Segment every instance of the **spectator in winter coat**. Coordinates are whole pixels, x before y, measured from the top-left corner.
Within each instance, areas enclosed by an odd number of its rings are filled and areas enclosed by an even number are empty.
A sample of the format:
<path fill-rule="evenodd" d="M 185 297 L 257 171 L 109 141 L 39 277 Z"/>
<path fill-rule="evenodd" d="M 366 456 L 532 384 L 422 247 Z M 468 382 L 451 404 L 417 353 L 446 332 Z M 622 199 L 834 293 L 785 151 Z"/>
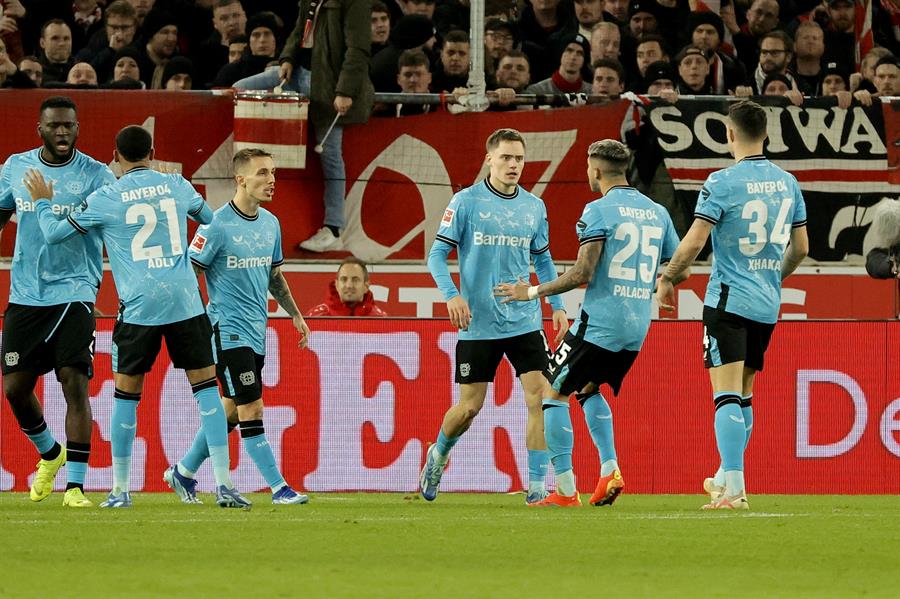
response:
<path fill-rule="evenodd" d="M 380 317 L 387 316 L 386 312 L 376 304 L 369 288 L 369 277 L 367 268 L 364 262 L 354 257 L 349 257 L 342 262 L 338 269 L 336 279 L 329 284 L 329 294 L 325 302 L 312 308 L 306 316 L 361 316 Z"/>

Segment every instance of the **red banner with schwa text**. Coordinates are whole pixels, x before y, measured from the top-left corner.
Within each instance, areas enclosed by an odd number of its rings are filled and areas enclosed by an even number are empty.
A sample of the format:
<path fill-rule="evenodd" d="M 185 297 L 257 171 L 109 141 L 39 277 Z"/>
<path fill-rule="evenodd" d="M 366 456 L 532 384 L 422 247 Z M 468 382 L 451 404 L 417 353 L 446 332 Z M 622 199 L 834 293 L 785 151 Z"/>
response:
<path fill-rule="evenodd" d="M 318 492 L 345 490 L 414 492 L 427 443 L 435 439 L 444 412 L 459 398 L 452 376 L 456 336 L 446 321 L 425 319 L 313 319 L 309 349 L 300 351 L 289 320 L 273 319 L 268 330 L 266 367 L 263 373 L 266 433 L 287 481 L 298 488 Z M 900 322 L 783 322 L 778 325 L 754 394 L 754 426 L 746 462 L 748 489 L 757 493 L 900 493 Z M 618 457 L 630 493 L 699 493 L 701 481 L 719 465 L 712 426 L 713 410 L 709 383 L 701 361 L 701 324 L 669 321 L 653 324 L 643 349 L 618 398 L 606 393 L 613 410 Z M 524 399 L 507 362 L 502 363 L 476 422 L 457 444 L 441 487 L 445 491 L 509 492 L 522 489 L 527 476 Z M 184 374 L 173 369 L 164 352 L 147 380 L 140 407 L 131 478 L 133 491 L 165 491 L 162 472 L 186 452 L 198 427 L 197 409 Z M 111 319 L 98 323 L 96 373 L 89 388 L 95 424 L 87 488 L 106 491 L 111 485 L 110 420 L 114 389 L 110 367 Z M 0 490 L 26 490 L 37 456 L 4 402 L 0 411 Z M 572 404 L 575 470 L 581 491 L 592 491 L 598 472 L 598 460 L 577 402 Z M 65 404 L 58 384 L 50 374 L 37 385 L 49 427 L 57 438 L 63 440 Z M 264 490 L 265 484 L 233 433 L 230 440 L 234 480 L 243 491 Z M 213 489 L 209 465 L 199 473 L 202 490 Z"/>

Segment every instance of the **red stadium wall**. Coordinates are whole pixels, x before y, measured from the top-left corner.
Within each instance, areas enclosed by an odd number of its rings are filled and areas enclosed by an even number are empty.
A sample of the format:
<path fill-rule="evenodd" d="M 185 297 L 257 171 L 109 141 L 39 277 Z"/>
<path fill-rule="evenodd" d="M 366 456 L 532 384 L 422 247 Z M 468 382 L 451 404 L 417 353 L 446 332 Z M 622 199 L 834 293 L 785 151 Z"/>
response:
<path fill-rule="evenodd" d="M 788 320 L 823 319 L 869 320 L 895 318 L 898 313 L 898 285 L 894 280 L 875 280 L 867 276 L 861 267 L 833 267 L 824 270 L 812 267 L 803 267 L 786 281 L 782 293 L 781 319 Z M 371 269 L 371 287 L 374 297 L 391 317 L 434 317 L 447 315 L 445 302 L 425 266 L 399 265 L 373 265 Z M 300 309 L 305 313 L 325 300 L 329 283 L 335 279 L 335 264 L 286 264 L 283 269 Z M 676 318 L 682 320 L 699 320 L 702 314 L 702 300 L 708 280 L 709 267 L 694 267 L 692 277 L 678 288 L 675 313 L 659 313 L 660 318 Z M 118 309 L 118 299 L 111 274 L 107 270 L 95 305 L 102 315 L 114 316 Z M 585 289 L 575 289 L 563 295 L 563 300 L 570 317 L 578 314 Z M 9 280 L 8 265 L 0 265 L 0 314 L 5 310 L 8 298 Z M 271 298 L 269 304 L 270 316 L 285 316 L 283 312 Z M 550 317 L 549 305 L 544 302 L 545 314 Z"/>
<path fill-rule="evenodd" d="M 319 319 L 312 322 L 311 349 L 299 352 L 289 320 L 272 320 L 267 338 L 268 358 L 264 373 L 267 434 L 289 483 L 311 491 L 361 490 L 414 491 L 426 444 L 435 438 L 442 415 L 456 398 L 452 360 L 456 336 L 444 320 L 385 319 L 377 320 Z M 755 425 L 747 460 L 748 488 L 757 493 L 900 493 L 900 322 L 782 322 L 778 327 L 755 393 Z M 654 323 L 643 350 L 619 397 L 612 400 L 618 452 L 630 493 L 694 493 L 717 465 L 709 384 L 701 363 L 699 322 Z M 443 490 L 508 492 L 521 489 L 527 472 L 524 442 L 525 415 L 521 391 L 504 362 L 479 418 L 455 449 Z M 163 355 L 148 379 L 141 406 L 132 480 L 134 490 L 163 491 L 162 472 L 187 450 L 199 422 L 188 384 Z M 112 481 L 108 423 L 114 394 L 109 355 L 112 321 L 104 319 L 98 325 L 96 371 L 90 387 L 95 425 L 87 487 L 105 491 Z M 37 457 L 4 402 L 0 411 L 0 490 L 26 490 Z M 576 403 L 572 408 L 576 434 L 575 465 L 581 491 L 592 490 L 599 463 Z M 38 387 L 50 428 L 58 437 L 63 434 L 64 402 L 58 385 L 50 375 Z M 243 491 L 263 490 L 264 484 L 233 434 L 231 439 L 235 481 Z M 204 467 L 200 476 L 203 489 L 212 489 L 211 473 Z"/>

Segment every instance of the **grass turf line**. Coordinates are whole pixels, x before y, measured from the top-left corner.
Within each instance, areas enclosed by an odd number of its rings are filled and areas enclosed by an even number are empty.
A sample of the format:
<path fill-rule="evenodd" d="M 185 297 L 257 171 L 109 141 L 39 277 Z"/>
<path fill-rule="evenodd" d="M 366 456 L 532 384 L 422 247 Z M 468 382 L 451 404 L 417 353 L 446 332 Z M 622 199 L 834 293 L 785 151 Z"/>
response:
<path fill-rule="evenodd" d="M 779 596 L 802 597 L 895 596 L 900 583 L 897 557 L 900 553 L 900 498 L 893 496 L 751 496 L 753 511 L 744 513 L 700 512 L 703 496 L 623 495 L 613 508 L 549 509 L 527 508 L 522 495 L 484 494 L 442 494 L 434 504 L 403 494 L 315 494 L 307 506 L 271 506 L 269 494 L 253 494 L 253 511 L 221 510 L 207 494 L 202 506 L 181 505 L 172 494 L 134 494 L 135 507 L 129 510 L 63 509 L 61 492 L 36 505 L 23 494 L 3 493 L 0 502 L 0 597 L 50 596 L 109 597 L 197 596 L 370 598 L 571 596 L 738 597 Z M 87 494 L 98 504 L 103 494 Z"/>

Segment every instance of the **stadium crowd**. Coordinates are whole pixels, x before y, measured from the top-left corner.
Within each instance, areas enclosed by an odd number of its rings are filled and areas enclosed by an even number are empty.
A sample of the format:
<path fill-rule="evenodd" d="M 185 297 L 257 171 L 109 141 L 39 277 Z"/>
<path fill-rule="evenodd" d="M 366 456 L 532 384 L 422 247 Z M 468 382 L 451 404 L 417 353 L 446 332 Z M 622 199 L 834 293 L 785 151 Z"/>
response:
<path fill-rule="evenodd" d="M 471 50 L 469 0 L 302 0 L 298 2 L 215 0 L 0 0 L 0 87 L 109 88 L 142 90 L 271 89 L 280 84 L 309 96 L 311 128 L 322 148 L 325 214 L 321 228 L 298 247 L 315 252 L 342 250 L 344 167 L 341 138 L 343 126 L 366 122 L 369 116 L 394 117 L 444 110 L 465 110 Z M 671 186 L 644 106 L 652 96 L 674 103 L 681 95 L 779 96 L 778 102 L 802 104 L 805 97 L 832 96 L 837 106 L 871 105 L 874 97 L 900 95 L 900 0 L 630 0 L 485 0 L 484 65 L 490 110 L 528 109 L 535 105 L 567 105 L 627 97 L 634 107 L 622 123 L 621 138 L 634 152 L 628 179 L 667 206 L 672 206 Z M 440 93 L 440 104 L 402 101 L 403 95 L 376 103 L 374 93 Z M 679 232 L 691 221 L 690 207 L 672 210 Z"/>
<path fill-rule="evenodd" d="M 827 95 L 867 103 L 873 95 L 896 95 L 899 75 L 896 57 L 900 48 L 900 2 L 879 0 L 868 3 L 845 0 L 721 0 L 718 14 L 696 0 L 487 0 L 485 10 L 485 68 L 489 91 L 505 106 L 517 93 L 542 94 L 585 93 L 615 97 L 626 91 L 657 95 L 668 90 L 682 94 L 784 95 L 797 104 L 803 96 Z M 288 59 L 292 49 L 286 47 L 293 22 L 307 18 L 293 2 L 222 0 L 0 0 L 0 87 L 100 87 L 179 90 L 224 88 Z M 372 0 L 369 76 L 377 92 L 452 92 L 465 86 L 470 59 L 468 0 Z M 861 68 L 857 69 L 860 14 L 868 4 L 872 12 L 871 41 L 864 39 Z M 376 106 L 375 114 L 396 115 L 427 111 L 427 106 L 382 107 Z M 299 2 L 316 13 L 320 2 Z"/>

